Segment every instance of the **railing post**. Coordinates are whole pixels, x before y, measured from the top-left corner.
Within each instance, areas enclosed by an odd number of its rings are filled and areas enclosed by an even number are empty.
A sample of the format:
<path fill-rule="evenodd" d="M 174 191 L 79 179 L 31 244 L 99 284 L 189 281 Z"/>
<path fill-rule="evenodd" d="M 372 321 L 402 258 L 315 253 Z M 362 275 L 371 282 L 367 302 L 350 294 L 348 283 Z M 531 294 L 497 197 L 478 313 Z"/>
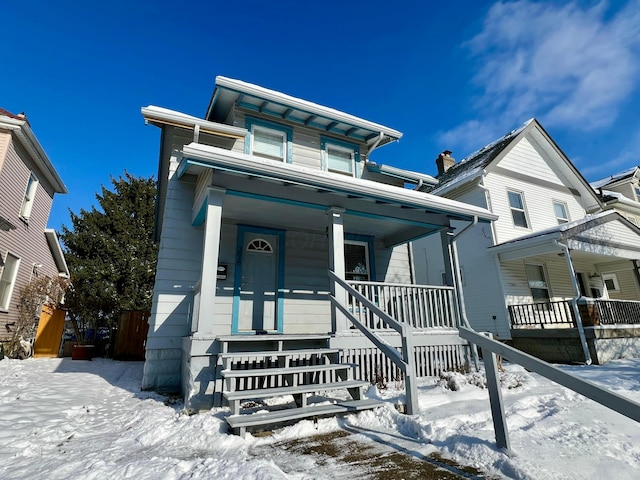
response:
<path fill-rule="evenodd" d="M 417 380 L 415 373 L 415 359 L 412 336 L 413 332 L 413 328 L 405 324 L 401 331 L 402 339 L 403 359 L 406 365 L 405 376 L 405 386 L 407 401 L 407 414 L 412 415 L 420 413 L 418 394 L 416 382 Z"/>
<path fill-rule="evenodd" d="M 508 455 L 511 453 L 510 441 L 506 421 L 497 362 L 496 355 L 491 351 L 483 349 L 483 355 L 491 409 L 497 447 L 506 451 Z M 493 339 L 491 334 L 485 333 L 486 336 Z"/>

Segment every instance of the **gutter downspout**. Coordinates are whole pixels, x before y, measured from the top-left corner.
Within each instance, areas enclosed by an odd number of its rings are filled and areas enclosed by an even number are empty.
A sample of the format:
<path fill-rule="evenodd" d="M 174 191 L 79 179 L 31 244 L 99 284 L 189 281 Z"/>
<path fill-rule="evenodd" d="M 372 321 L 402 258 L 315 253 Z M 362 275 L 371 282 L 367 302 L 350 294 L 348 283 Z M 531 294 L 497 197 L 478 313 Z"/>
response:
<path fill-rule="evenodd" d="M 366 163 L 369 159 L 370 153 L 375 149 L 376 149 L 384 137 L 384 133 L 383 132 L 379 132 L 377 138 L 368 149 L 365 161 Z"/>
<path fill-rule="evenodd" d="M 578 299 L 580 296 L 580 290 L 576 279 L 576 275 L 570 255 L 569 249 L 566 245 L 559 243 L 557 239 L 553 239 L 553 243 L 561 249 L 563 250 L 569 271 L 575 295 L 571 300 L 571 302 L 575 318 L 580 340 L 585 358 L 585 362 L 588 366 L 593 362 L 589 351 L 579 310 L 578 303 Z"/>
<path fill-rule="evenodd" d="M 462 280 L 460 275 L 459 260 L 457 248 L 457 239 L 468 230 L 478 224 L 478 216 L 474 215 L 472 222 L 455 234 L 449 232 L 451 239 L 449 247 L 450 259 L 452 263 L 452 271 L 454 278 L 455 289 L 461 320 L 464 326 L 470 329 L 472 329 L 468 320 L 464 299 L 464 295 L 462 285 Z M 479 364 L 477 346 L 474 344 L 469 344 L 471 345 L 473 360 L 477 371 L 479 368 Z"/>

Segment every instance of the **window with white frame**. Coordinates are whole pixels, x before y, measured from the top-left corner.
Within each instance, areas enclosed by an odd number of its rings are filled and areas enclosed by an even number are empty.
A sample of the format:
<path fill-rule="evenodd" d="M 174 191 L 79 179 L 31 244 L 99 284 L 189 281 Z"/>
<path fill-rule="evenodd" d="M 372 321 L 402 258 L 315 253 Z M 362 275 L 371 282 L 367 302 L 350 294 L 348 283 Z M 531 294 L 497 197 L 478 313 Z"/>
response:
<path fill-rule="evenodd" d="M 546 277 L 544 266 L 537 264 L 525 264 L 525 267 L 528 283 L 534 303 L 545 303 L 549 302 L 551 297 L 548 284 Z"/>
<path fill-rule="evenodd" d="M 634 187 L 634 192 L 636 197 L 636 201 L 640 201 L 640 188 L 638 187 Z"/>
<path fill-rule="evenodd" d="M 610 273 L 608 274 L 603 274 L 602 276 L 603 282 L 609 292 L 619 292 L 620 290 L 619 282 L 615 273 Z"/>
<path fill-rule="evenodd" d="M 323 169 L 331 172 L 343 174 L 355 177 L 359 177 L 359 149 L 357 145 L 344 142 L 330 138 L 322 137 L 321 143 L 323 158 Z"/>
<path fill-rule="evenodd" d="M 563 224 L 569 222 L 568 211 L 567 206 L 565 202 L 557 201 L 553 201 L 553 205 L 554 211 L 558 224 Z"/>
<path fill-rule="evenodd" d="M 508 190 L 508 196 L 511 213 L 514 225 L 518 227 L 529 228 L 524 201 L 523 194 L 524 193 L 512 190 Z"/>
<path fill-rule="evenodd" d="M 10 253 L 7 253 L 0 277 L 0 310 L 8 310 L 17 275 L 20 258 Z"/>
<path fill-rule="evenodd" d="M 30 217 L 35 198 L 37 187 L 39 182 L 37 178 L 34 173 L 31 173 L 25 190 L 25 193 L 20 213 L 20 217 L 25 220 L 28 220 Z"/>
<path fill-rule="evenodd" d="M 286 132 L 269 128 L 259 125 L 252 125 L 251 132 L 251 153 L 258 156 L 285 161 L 287 157 L 287 137 Z"/>
<path fill-rule="evenodd" d="M 344 244 L 345 264 L 345 280 L 362 281 L 369 281 L 371 277 L 370 274 L 368 243 L 361 241 L 345 240 Z"/>

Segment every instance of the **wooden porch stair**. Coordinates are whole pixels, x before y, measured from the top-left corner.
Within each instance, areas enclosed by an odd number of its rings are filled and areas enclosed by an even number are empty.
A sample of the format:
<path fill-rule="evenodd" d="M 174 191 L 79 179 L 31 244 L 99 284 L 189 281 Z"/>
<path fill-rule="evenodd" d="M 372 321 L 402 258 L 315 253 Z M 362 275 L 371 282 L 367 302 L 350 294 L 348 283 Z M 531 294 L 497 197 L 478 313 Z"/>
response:
<path fill-rule="evenodd" d="M 380 406 L 383 402 L 363 398 L 364 388 L 370 384 L 366 381 L 354 379 L 355 364 L 339 363 L 339 350 L 329 348 L 329 335 L 249 335 L 221 337 L 216 376 L 222 396 L 229 405 L 231 412 L 225 419 L 233 433 L 243 436 L 247 430 L 258 430 L 291 423 L 304 418 L 327 416 L 355 412 Z M 243 400 L 265 400 L 292 394 L 296 407 L 271 409 L 265 413 L 266 405 L 260 405 L 260 413 L 250 413 L 256 403 L 242 404 Z M 342 392 L 336 397 L 328 396 L 329 392 Z"/>

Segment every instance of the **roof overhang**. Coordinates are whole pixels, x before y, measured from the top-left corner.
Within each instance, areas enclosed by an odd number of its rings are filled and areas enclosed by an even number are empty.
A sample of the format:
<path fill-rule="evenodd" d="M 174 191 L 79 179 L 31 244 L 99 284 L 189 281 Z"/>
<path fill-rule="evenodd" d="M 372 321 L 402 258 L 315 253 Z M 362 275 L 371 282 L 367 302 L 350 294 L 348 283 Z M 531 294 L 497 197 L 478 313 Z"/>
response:
<path fill-rule="evenodd" d="M 563 252 L 565 247 L 572 251 L 572 255 L 577 254 L 613 258 L 640 260 L 640 229 L 616 212 L 607 211 L 572 222 L 524 236 L 487 248 L 489 252 L 497 255 L 500 261 L 512 261 L 540 255 Z"/>
<path fill-rule="evenodd" d="M 402 133 L 390 128 L 334 109 L 245 82 L 224 77 L 217 76 L 215 88 L 205 118 L 215 121 L 221 122 L 226 120 L 234 105 L 244 109 L 290 122 L 346 137 L 358 142 L 373 144 L 380 146 L 398 140 L 402 137 Z"/>
<path fill-rule="evenodd" d="M 237 138 L 244 138 L 247 134 L 246 128 L 241 128 L 221 123 L 208 121 L 176 111 L 160 107 L 149 105 L 151 106 L 141 108 L 141 112 L 146 123 L 161 127 L 170 126 L 192 130 L 198 130 L 199 133 L 206 133 L 218 136 Z"/>
<path fill-rule="evenodd" d="M 429 175 L 402 169 L 382 164 L 378 164 L 368 161 L 365 166 L 369 171 L 390 177 L 399 179 L 405 182 L 418 185 L 418 188 L 428 185 L 434 186 L 438 183 L 437 179 Z"/>
<path fill-rule="evenodd" d="M 39 170 L 46 178 L 53 188 L 55 193 L 65 194 L 68 193 L 67 189 L 41 145 L 35 136 L 26 119 L 11 117 L 0 113 L 0 129 L 6 129 L 12 132 L 32 158 Z"/>
<path fill-rule="evenodd" d="M 70 276 L 69 270 L 62 250 L 55 230 L 51 229 L 45 229 L 44 233 L 55 263 L 59 273 L 59 275 L 63 276 L 67 278 Z"/>

